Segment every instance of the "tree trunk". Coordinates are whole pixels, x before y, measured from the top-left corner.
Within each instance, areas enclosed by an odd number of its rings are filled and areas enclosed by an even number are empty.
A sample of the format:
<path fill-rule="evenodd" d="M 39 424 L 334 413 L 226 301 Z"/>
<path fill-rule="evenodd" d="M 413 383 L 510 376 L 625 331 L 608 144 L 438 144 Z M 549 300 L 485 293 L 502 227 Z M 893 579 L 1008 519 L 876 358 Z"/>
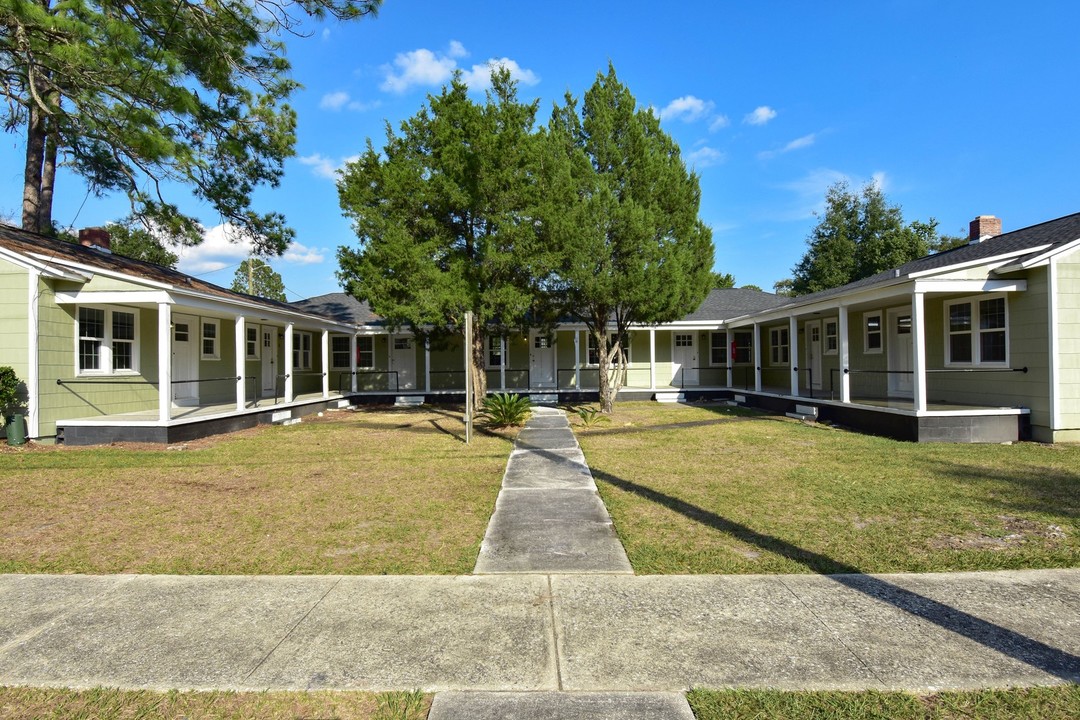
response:
<path fill-rule="evenodd" d="M 610 363 L 606 327 L 602 324 L 596 329 L 591 329 L 596 340 L 598 359 L 600 412 L 607 414 L 612 413 L 615 392 L 612 387 L 610 375 Z"/>
<path fill-rule="evenodd" d="M 24 171 L 24 188 L 22 214 L 22 229 L 33 232 L 44 232 L 41 223 L 41 200 L 42 178 L 46 140 L 45 116 L 36 105 L 31 104 L 28 113 L 26 159 Z"/>
<path fill-rule="evenodd" d="M 472 366 L 471 371 L 472 379 L 471 383 L 472 387 L 474 407 L 470 409 L 471 416 L 475 417 L 476 413 L 480 408 L 486 396 L 487 383 L 486 374 L 485 335 L 474 326 L 471 354 L 470 352 Z"/>
<path fill-rule="evenodd" d="M 38 222 L 39 232 L 52 232 L 52 213 L 56 170 L 57 148 L 56 136 L 50 133 L 46 135 L 41 178 L 38 214 Z"/>

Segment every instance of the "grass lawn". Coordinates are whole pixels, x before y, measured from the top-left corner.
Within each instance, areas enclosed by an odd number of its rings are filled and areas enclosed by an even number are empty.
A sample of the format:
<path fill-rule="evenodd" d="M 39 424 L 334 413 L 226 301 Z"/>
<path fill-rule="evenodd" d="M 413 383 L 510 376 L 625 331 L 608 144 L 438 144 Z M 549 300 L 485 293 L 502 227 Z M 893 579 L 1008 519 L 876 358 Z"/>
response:
<path fill-rule="evenodd" d="M 337 411 L 287 427 L 263 427 L 167 449 L 155 446 L 86 448 L 6 448 L 0 451 L 0 573 L 318 574 L 462 574 L 472 570 L 498 492 L 513 436 L 476 433 L 466 447 L 461 415 L 438 409 Z"/>
<path fill-rule="evenodd" d="M 897 692 L 785 692 L 750 690 L 707 691 L 694 689 L 687 696 L 697 720 L 762 720 L 766 718 L 783 718 L 787 720 L 878 720 L 885 718 L 892 720 L 1013 720 L 1017 718 L 1037 718 L 1041 720 L 1073 720 L 1080 716 L 1080 686 L 1069 685 L 1058 687 L 944 692 L 923 696 Z"/>
<path fill-rule="evenodd" d="M 418 692 L 367 693 L 363 692 L 187 692 L 123 691 L 110 689 L 76 690 L 40 688 L 0 687 L 0 720 L 31 719 L 96 720 L 102 718 L 113 720 L 132 720 L 146 718 L 185 718 L 191 720 L 220 720 L 238 718 L 265 720 L 331 719 L 338 720 L 422 720 L 427 717 L 431 697 Z"/>
<path fill-rule="evenodd" d="M 715 405 L 695 406 L 617 403 L 611 422 L 577 429 L 579 441 L 636 573 L 687 573 L 907 572 L 1080 566 L 1080 446 L 912 444 L 847 432 Z"/>

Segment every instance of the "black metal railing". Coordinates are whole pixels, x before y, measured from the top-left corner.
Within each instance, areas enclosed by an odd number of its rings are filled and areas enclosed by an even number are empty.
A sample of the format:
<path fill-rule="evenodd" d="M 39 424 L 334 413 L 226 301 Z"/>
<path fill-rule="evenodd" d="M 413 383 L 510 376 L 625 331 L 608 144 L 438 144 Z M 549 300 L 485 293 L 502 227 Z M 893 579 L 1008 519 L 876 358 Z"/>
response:
<path fill-rule="evenodd" d="M 357 379 L 357 391 L 380 391 L 395 392 L 399 391 L 398 371 L 363 370 L 355 371 L 342 371 L 339 377 L 339 393 L 352 392 L 351 378 L 355 375 Z M 368 384 L 361 380 L 366 377 L 375 378 L 381 377 L 386 380 L 381 383 L 376 382 Z"/>
<path fill-rule="evenodd" d="M 884 399 L 897 392 L 897 378 L 911 378 L 915 371 L 908 370 L 857 369 L 853 368 L 842 369 L 833 368 L 830 371 L 829 392 L 832 399 L 838 398 L 840 393 L 840 376 L 841 372 L 849 377 L 849 396 L 853 398 L 858 397 L 869 399 Z M 925 375 L 975 374 L 1028 373 L 1028 366 L 1017 368 L 935 368 L 926 370 Z"/>

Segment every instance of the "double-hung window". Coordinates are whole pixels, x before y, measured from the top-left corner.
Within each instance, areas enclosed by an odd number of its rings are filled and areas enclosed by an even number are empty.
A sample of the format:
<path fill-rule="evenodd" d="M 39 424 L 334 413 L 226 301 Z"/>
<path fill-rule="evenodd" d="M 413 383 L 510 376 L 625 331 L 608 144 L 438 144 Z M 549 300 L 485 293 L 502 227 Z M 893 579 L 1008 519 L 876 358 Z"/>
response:
<path fill-rule="evenodd" d="M 980 299 L 974 298 L 946 301 L 945 306 L 946 332 L 946 365 L 980 365 L 1003 366 L 1008 365 L 1008 323 L 1006 296 L 1000 295 Z"/>
<path fill-rule="evenodd" d="M 727 332 L 712 332 L 710 335 L 710 365 L 715 366 L 725 366 L 727 363 L 728 350 L 727 345 Z"/>
<path fill-rule="evenodd" d="M 216 319 L 203 319 L 201 323 L 202 330 L 201 335 L 202 344 L 201 347 L 201 357 L 205 360 L 215 360 L 220 359 L 219 338 L 220 340 L 220 322 Z"/>
<path fill-rule="evenodd" d="M 332 367 L 336 369 L 346 369 L 350 368 L 350 338 L 347 336 L 333 336 L 331 339 L 331 353 Z"/>
<path fill-rule="evenodd" d="M 789 363 L 789 328 L 784 327 L 770 329 L 770 365 L 785 365 Z"/>
<path fill-rule="evenodd" d="M 293 361 L 293 367 L 297 370 L 310 370 L 312 358 L 312 334 L 305 332 L 298 332 L 294 334 Z"/>
<path fill-rule="evenodd" d="M 138 372 L 138 317 L 136 312 L 117 308 L 78 307 L 78 333 L 77 358 L 79 374 L 119 374 Z"/>
<path fill-rule="evenodd" d="M 588 333 L 587 350 L 587 365 L 592 366 L 599 366 L 599 354 L 595 336 L 590 332 Z M 622 340 L 621 349 L 623 355 L 627 362 L 631 361 L 629 335 L 624 335 Z M 608 352 L 610 352 L 618 337 L 614 332 L 608 335 Z"/>
<path fill-rule="evenodd" d="M 490 368 L 500 368 L 503 366 L 502 337 L 488 337 L 488 357 L 487 366 Z"/>
<path fill-rule="evenodd" d="M 825 323 L 825 343 L 824 354 L 829 355 L 836 355 L 838 352 L 838 321 L 828 319 Z"/>
<path fill-rule="evenodd" d="M 733 362 L 736 364 L 750 364 L 753 360 L 753 343 L 754 333 L 751 331 L 734 331 Z"/>
<path fill-rule="evenodd" d="M 254 326 L 245 326 L 245 336 L 246 358 L 249 360 L 255 360 L 259 359 L 260 355 L 259 328 Z"/>
<path fill-rule="evenodd" d="M 358 367 L 368 369 L 373 368 L 375 364 L 374 359 L 374 337 L 370 336 L 359 336 L 357 339 L 357 363 Z"/>
<path fill-rule="evenodd" d="M 864 354 L 878 354 L 882 352 L 883 344 L 883 334 L 882 315 L 880 311 L 864 313 L 863 322 Z"/>

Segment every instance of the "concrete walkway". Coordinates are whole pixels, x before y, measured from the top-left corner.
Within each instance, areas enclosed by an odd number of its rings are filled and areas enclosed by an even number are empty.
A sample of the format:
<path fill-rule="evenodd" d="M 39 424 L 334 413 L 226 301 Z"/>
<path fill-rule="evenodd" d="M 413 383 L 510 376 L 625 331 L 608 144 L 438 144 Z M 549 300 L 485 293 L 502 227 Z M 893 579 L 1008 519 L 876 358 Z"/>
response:
<path fill-rule="evenodd" d="M 1047 684 L 1080 680 L 1080 570 L 877 576 L 736 576 L 502 575 L 443 577 L 0 576 L 0 684 L 86 687 L 232 689 L 408 689 L 504 693 L 661 693 L 635 699 L 659 705 L 690 687 L 717 687 L 925 689 Z M 555 705 L 582 703 L 596 698 L 571 695 L 547 698 Z M 462 700 L 476 705 L 492 699 L 471 694 Z M 544 700 L 544 696 L 517 696 L 519 702 Z"/>
<path fill-rule="evenodd" d="M 519 435 L 507 464 L 502 487 L 473 571 L 478 574 L 513 573 L 633 573 L 625 551 L 615 532 L 585 459 L 563 411 L 555 408 L 534 407 L 532 415 Z"/>

